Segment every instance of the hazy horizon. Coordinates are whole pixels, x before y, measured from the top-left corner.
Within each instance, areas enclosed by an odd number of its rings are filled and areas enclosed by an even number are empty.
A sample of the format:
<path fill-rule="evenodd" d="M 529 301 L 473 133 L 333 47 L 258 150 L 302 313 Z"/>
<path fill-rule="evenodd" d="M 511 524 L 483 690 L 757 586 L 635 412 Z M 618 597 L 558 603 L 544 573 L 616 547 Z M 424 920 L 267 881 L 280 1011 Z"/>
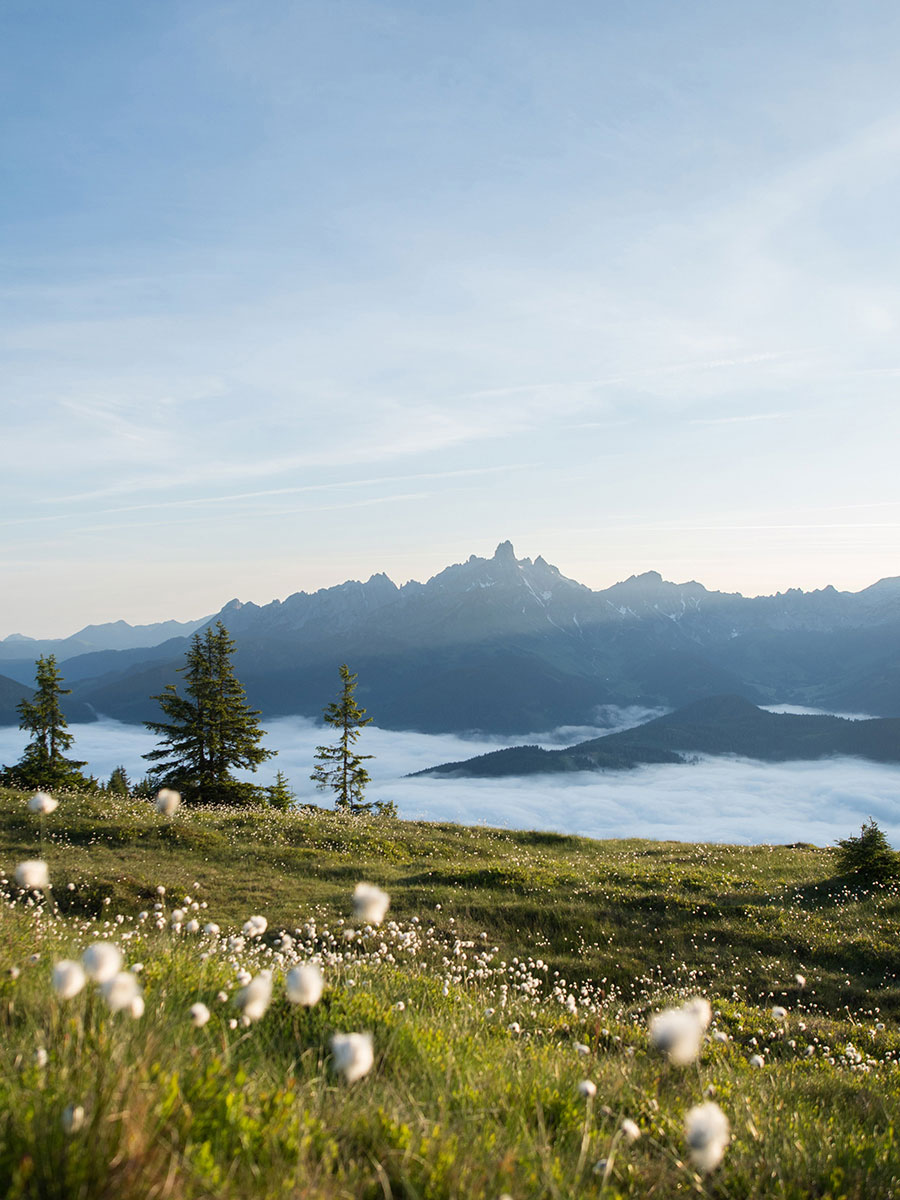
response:
<path fill-rule="evenodd" d="M 144 624 L 153 624 L 162 623 L 173 620 L 183 624 L 191 621 L 205 619 L 216 614 L 232 600 L 237 599 L 244 603 L 252 603 L 261 607 L 275 600 L 283 600 L 293 593 L 287 593 L 277 597 L 271 596 L 263 598 L 255 596 L 230 594 L 214 611 L 198 616 L 194 614 L 186 615 L 175 613 L 160 617 L 158 622 L 148 622 Z M 5 634 L 0 628 L 0 641 L 21 637 L 37 641 L 69 637 L 88 627 L 109 623 L 95 620 L 91 620 L 64 633 L 53 633 L 23 634 L 21 630 L 11 630 Z M 884 576 L 856 589 L 842 589 L 848 592 L 855 592 L 862 591 L 887 578 L 891 578 L 895 576 Z M 675 584 L 696 583 L 706 586 L 703 580 L 694 578 L 675 580 L 666 580 Z M 399 587 L 409 582 L 427 582 L 427 579 L 417 580 L 404 580 L 392 579 Z M 623 582 L 627 576 L 622 579 L 613 580 L 608 584 L 599 587 L 595 587 L 591 590 L 599 591 L 616 583 Z M 329 584 L 323 584 L 324 588 L 339 586 L 343 583 L 353 581 L 341 579 Z M 516 551 L 517 557 L 537 557 L 537 553 L 533 556 L 522 556 Z M 784 592 L 791 590 L 793 585 L 780 590 Z M 759 596 L 777 594 L 775 593 L 758 593 Z M 748 593 L 739 593 L 750 598 L 754 598 Z M 125 619 L 123 618 L 113 618 L 113 622 Z M 0 674 L 2 674 L 2 660 L 0 660 Z M 707 591 L 720 590 L 725 590 L 708 588 Z M 488 550 L 486 557 L 490 557 L 491 552 Z M 585 583 L 580 579 L 575 579 L 579 583 Z M 305 589 L 295 589 L 296 593 Z M 454 564 L 448 563 L 444 566 L 449 566 Z M 552 562 L 553 567 L 558 565 Z M 647 570 L 652 571 L 653 567 Z"/>

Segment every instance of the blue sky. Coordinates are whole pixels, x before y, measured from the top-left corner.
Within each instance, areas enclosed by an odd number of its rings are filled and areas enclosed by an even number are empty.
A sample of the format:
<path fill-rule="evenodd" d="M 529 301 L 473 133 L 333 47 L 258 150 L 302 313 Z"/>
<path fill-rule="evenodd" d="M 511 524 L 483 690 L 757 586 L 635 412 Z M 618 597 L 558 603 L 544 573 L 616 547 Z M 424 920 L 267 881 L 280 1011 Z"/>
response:
<path fill-rule="evenodd" d="M 854 590 L 900 570 L 900 241 L 900 8 L 892 3 L 456 3 L 156 0 L 151 4 L 6 0 L 0 11 L 0 560 L 3 576 L 0 634 L 63 635 L 90 621 L 200 617 L 235 596 L 259 602 L 385 569 L 396 581 L 423 577 L 505 539 L 595 588 L 647 569 L 747 594 L 830 584 Z"/>

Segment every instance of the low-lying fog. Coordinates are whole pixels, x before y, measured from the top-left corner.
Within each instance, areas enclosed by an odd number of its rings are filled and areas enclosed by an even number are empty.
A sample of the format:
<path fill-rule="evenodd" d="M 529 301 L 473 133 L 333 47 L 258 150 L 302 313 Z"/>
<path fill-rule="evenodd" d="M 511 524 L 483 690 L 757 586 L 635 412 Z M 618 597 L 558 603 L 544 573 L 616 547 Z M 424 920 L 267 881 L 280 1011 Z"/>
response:
<path fill-rule="evenodd" d="M 561 746 L 635 725 L 657 713 L 634 709 L 603 712 L 604 727 L 573 727 L 517 738 L 425 734 L 365 728 L 357 744 L 357 751 L 375 756 L 368 764 L 372 780 L 366 798 L 394 801 L 403 817 L 577 833 L 599 838 L 632 836 L 659 839 L 747 843 L 804 841 L 824 845 L 858 831 L 864 819 L 875 818 L 895 846 L 900 846 L 900 769 L 849 758 L 775 765 L 739 759 L 709 757 L 695 764 L 648 766 L 630 771 L 523 777 L 495 780 L 405 779 L 408 774 L 442 762 L 462 760 L 510 744 Z M 268 721 L 266 745 L 279 753 L 250 778 L 269 784 L 279 768 L 288 778 L 298 800 L 330 805 L 330 793 L 318 792 L 309 778 L 317 744 L 333 742 L 334 731 L 305 718 L 293 717 Z M 104 720 L 90 724 L 69 726 L 75 741 L 69 757 L 87 760 L 89 772 L 103 780 L 121 763 L 132 780 L 143 778 L 147 765 L 140 756 L 157 745 L 155 737 L 143 728 Z M 28 736 L 15 728 L 0 728 L 0 762 L 10 764 L 20 757 Z"/>

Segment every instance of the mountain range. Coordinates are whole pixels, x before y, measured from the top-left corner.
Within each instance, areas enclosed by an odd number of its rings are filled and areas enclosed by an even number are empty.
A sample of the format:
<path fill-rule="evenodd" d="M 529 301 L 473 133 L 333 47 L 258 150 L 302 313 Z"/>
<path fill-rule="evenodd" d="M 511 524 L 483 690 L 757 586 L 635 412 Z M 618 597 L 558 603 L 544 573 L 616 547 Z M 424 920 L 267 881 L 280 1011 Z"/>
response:
<path fill-rule="evenodd" d="M 682 763 L 697 755 L 733 755 L 771 762 L 813 760 L 836 756 L 853 756 L 883 763 L 900 763 L 900 718 L 854 720 L 825 715 L 778 714 L 765 711 L 740 696 L 723 696 L 704 699 L 630 729 L 589 740 L 555 751 L 532 745 L 510 747 L 459 762 L 445 763 L 415 774 L 457 777 L 488 778 L 592 770 L 621 770 L 652 763 Z"/>
<path fill-rule="evenodd" d="M 517 560 L 511 543 L 503 542 L 490 559 L 473 556 L 444 570 L 425 583 L 395 584 L 384 574 L 261 605 L 233 600 L 209 620 L 221 620 L 236 641 L 235 668 L 252 704 L 267 717 L 295 714 L 317 717 L 339 689 L 338 666 L 345 661 L 360 676 L 357 697 L 381 727 L 431 732 L 476 730 L 515 735 L 567 725 L 603 723 L 597 711 L 610 704 L 674 708 L 711 696 L 730 694 L 758 704 L 787 703 L 900 717 L 900 578 L 886 578 L 859 592 L 791 590 L 764 598 L 710 591 L 697 582 L 674 584 L 651 571 L 597 591 L 566 577 L 542 558 Z M 159 716 L 152 696 L 177 679 L 192 632 L 208 621 L 184 624 L 172 638 L 170 623 L 142 628 L 140 645 L 110 644 L 110 639 L 132 637 L 122 626 L 90 626 L 61 645 L 7 639 L 0 644 L 0 674 L 23 683 L 32 681 L 35 654 L 56 652 L 72 698 L 97 713 L 132 723 Z M 69 654 L 81 639 L 107 638 L 97 649 Z M 0 699 L 0 721 L 15 721 L 15 713 Z"/>

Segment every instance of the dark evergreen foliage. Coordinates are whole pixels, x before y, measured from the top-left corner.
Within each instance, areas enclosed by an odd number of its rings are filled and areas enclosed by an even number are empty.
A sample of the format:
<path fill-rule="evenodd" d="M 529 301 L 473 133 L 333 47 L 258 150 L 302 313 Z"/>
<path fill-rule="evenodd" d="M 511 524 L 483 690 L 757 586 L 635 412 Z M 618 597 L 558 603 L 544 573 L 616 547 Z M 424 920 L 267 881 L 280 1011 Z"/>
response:
<path fill-rule="evenodd" d="M 321 788 L 335 791 L 335 808 L 352 812 L 369 811 L 375 806 L 364 801 L 364 791 L 371 778 L 362 763 L 374 756 L 357 754 L 353 748 L 363 727 L 373 721 L 357 703 L 354 696 L 357 676 L 351 673 L 347 664 L 340 666 L 340 674 L 343 685 L 339 701 L 328 703 L 323 715 L 325 723 L 341 731 L 335 746 L 318 746 L 316 752 L 317 763 L 310 778 Z"/>
<path fill-rule="evenodd" d="M 289 810 L 293 805 L 295 798 L 295 794 L 290 788 L 288 779 L 283 772 L 277 771 L 275 783 L 265 789 L 267 800 L 270 807 L 283 811 Z"/>
<path fill-rule="evenodd" d="M 73 736 L 68 732 L 66 719 L 60 707 L 60 696 L 69 694 L 70 690 L 62 687 L 62 676 L 53 655 L 39 657 L 36 662 L 36 689 L 32 700 L 23 699 L 16 707 L 20 717 L 19 726 L 33 735 L 33 740 L 27 745 L 20 761 L 12 767 L 5 767 L 0 778 L 9 786 L 53 789 L 94 787 L 94 782 L 81 774 L 80 768 L 85 766 L 86 762 L 67 759 L 63 753 L 73 745 Z"/>
<path fill-rule="evenodd" d="M 900 877 L 900 856 L 890 847 L 885 834 L 874 820 L 870 820 L 861 827 L 860 835 L 839 840 L 836 855 L 839 874 L 855 875 L 869 882 L 887 881 Z"/>
<path fill-rule="evenodd" d="M 161 746 L 142 757 L 158 765 L 153 770 L 154 782 L 179 789 L 185 800 L 203 803 L 246 804 L 261 798 L 261 790 L 252 784 L 235 780 L 229 772 L 234 767 L 253 769 L 275 753 L 261 747 L 263 732 L 258 721 L 260 713 L 249 708 L 244 689 L 234 674 L 231 658 L 236 645 L 221 622 L 194 635 L 183 666 L 185 695 L 179 695 L 175 684 L 168 684 L 162 694 L 154 696 L 169 721 L 145 721 L 146 726 L 161 737 Z"/>
<path fill-rule="evenodd" d="M 120 765 L 113 769 L 107 784 L 107 790 L 119 795 L 130 795 L 130 784 L 125 767 Z"/>

